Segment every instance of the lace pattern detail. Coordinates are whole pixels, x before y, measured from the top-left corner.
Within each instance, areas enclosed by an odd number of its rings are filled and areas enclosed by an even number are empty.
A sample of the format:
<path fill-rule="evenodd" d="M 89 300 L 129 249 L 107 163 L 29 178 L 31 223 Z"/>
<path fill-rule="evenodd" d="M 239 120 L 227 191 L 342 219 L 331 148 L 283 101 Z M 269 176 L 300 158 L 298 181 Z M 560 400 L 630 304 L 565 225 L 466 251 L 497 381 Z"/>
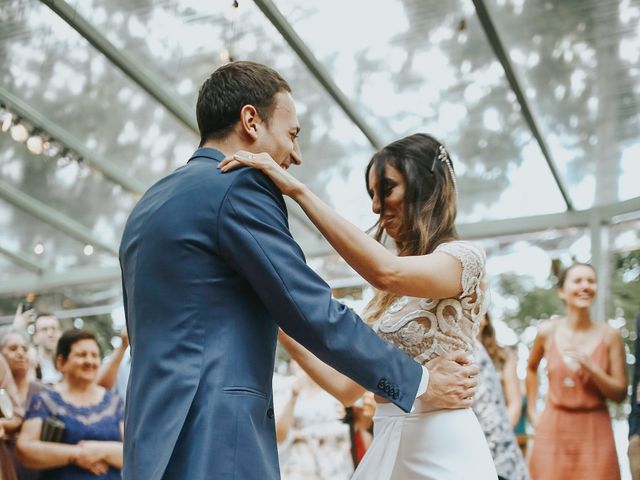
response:
<path fill-rule="evenodd" d="M 446 253 L 456 258 L 461 262 L 463 270 L 461 283 L 463 288 L 463 296 L 469 295 L 477 289 L 484 275 L 484 271 L 486 260 L 485 252 L 480 248 L 468 242 L 457 241 L 441 244 L 434 250 Z"/>
<path fill-rule="evenodd" d="M 85 425 L 91 425 L 100 422 L 106 417 L 123 417 L 123 412 L 122 403 L 119 397 L 106 393 L 101 402 L 95 405 L 87 407 L 77 407 L 68 403 L 63 401 L 59 394 L 52 390 L 46 390 L 34 397 L 32 405 L 30 407 L 31 415 L 35 417 L 46 418 L 46 416 L 53 415 L 57 417 L 72 417 L 77 421 Z"/>
<path fill-rule="evenodd" d="M 404 296 L 395 301 L 374 324 L 374 328 L 380 336 L 404 351 L 422 365 L 435 357 L 454 350 L 473 351 L 480 319 L 486 310 L 486 295 L 482 285 L 485 269 L 485 255 L 481 248 L 467 242 L 456 241 L 440 245 L 436 250 L 452 255 L 462 263 L 461 293 L 457 297 L 437 300 Z"/>

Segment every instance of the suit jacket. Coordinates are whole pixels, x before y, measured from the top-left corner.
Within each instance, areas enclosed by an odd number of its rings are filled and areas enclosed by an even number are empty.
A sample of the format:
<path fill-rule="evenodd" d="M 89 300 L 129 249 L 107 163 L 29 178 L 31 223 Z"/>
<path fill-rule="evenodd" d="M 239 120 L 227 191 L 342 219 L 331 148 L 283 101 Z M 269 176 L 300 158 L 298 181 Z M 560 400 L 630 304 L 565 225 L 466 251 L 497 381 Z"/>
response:
<path fill-rule="evenodd" d="M 275 185 L 259 171 L 245 167 L 223 175 L 216 167 L 225 155 L 211 148 L 198 149 L 188 163 L 152 186 L 133 209 L 124 231 L 120 251 L 126 318 L 133 352 L 125 415 L 124 476 L 126 480 L 229 479 L 256 480 L 279 479 L 271 385 L 278 325 L 326 362 L 375 393 L 389 399 L 405 410 L 411 409 L 421 378 L 421 366 L 380 338 L 349 309 L 331 298 L 331 288 L 306 265 L 302 251 L 290 235 L 284 199 Z"/>

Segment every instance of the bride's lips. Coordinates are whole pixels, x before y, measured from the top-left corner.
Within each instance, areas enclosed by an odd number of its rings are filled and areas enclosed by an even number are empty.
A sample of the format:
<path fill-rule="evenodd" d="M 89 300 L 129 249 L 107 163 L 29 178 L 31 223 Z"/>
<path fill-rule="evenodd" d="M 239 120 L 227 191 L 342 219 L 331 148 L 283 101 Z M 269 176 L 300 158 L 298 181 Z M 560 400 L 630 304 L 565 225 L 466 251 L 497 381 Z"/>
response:
<path fill-rule="evenodd" d="M 393 217 L 391 216 L 382 216 L 380 222 L 384 228 L 385 227 L 389 225 L 389 224 L 393 222 Z"/>

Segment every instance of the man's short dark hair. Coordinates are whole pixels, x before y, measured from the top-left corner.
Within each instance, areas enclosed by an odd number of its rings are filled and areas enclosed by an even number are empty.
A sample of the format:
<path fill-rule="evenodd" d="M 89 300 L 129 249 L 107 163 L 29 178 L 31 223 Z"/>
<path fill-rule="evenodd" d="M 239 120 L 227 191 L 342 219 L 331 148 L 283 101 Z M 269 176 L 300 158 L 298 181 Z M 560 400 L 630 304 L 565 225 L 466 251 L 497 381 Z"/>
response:
<path fill-rule="evenodd" d="M 68 359 L 72 346 L 76 343 L 82 340 L 87 340 L 87 339 L 95 341 L 99 348 L 99 343 L 95 334 L 87 330 L 75 329 L 64 331 L 58 342 L 56 352 L 56 357 L 61 356 L 64 360 Z"/>
<path fill-rule="evenodd" d="M 251 105 L 256 108 L 260 116 L 267 124 L 275 106 L 275 95 L 281 91 L 291 92 L 291 88 L 284 78 L 274 70 L 264 65 L 247 61 L 239 61 L 226 64 L 215 70 L 200 88 L 196 109 L 197 120 L 201 138 L 200 147 L 209 139 L 222 139 L 230 133 L 240 118 L 241 109 L 246 105 Z"/>

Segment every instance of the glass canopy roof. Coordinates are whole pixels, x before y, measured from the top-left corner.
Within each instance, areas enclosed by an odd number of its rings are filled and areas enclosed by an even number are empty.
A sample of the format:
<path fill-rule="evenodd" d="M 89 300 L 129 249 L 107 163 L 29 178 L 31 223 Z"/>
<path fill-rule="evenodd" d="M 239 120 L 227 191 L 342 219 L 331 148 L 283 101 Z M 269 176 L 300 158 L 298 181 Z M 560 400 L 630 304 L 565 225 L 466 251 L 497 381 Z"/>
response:
<path fill-rule="evenodd" d="M 526 218 L 603 207 L 640 197 L 640 67 L 640 0 L 581 1 L 467 0 L 302 1 L 296 0 L 203 2 L 195 0 L 82 0 L 68 1 L 4 0 L 0 5 L 0 103 L 6 107 L 0 115 L 0 297 L 24 292 L 44 277 L 53 280 L 42 288 L 60 289 L 68 272 L 81 272 L 73 288 L 99 281 L 117 283 L 117 246 L 126 218 L 141 193 L 153 182 L 184 163 L 198 143 L 194 114 L 198 86 L 215 68 L 232 58 L 271 64 L 291 82 L 302 128 L 301 141 L 304 164 L 294 172 L 322 197 L 363 229 L 375 222 L 364 187 L 363 170 L 372 153 L 387 142 L 418 131 L 433 133 L 449 147 L 460 182 L 459 220 L 462 225 L 487 225 L 477 238 L 490 238 L 493 222 L 527 222 Z M 310 258 L 330 250 L 294 205 L 290 206 L 292 231 Z M 263 12 L 276 9 L 293 35 L 282 35 L 282 26 Z M 347 100 L 346 109 L 323 83 L 324 75 Z M 40 148 L 30 134 L 53 139 Z M 319 73 L 310 69 L 305 50 L 318 63 Z M 490 24 L 475 12 L 479 6 L 487 10 Z M 497 53 L 501 46 L 507 54 L 503 60 Z M 517 84 L 505 73 L 511 67 Z M 353 121 L 353 113 L 362 119 L 362 126 Z M 572 208 L 562 198 L 565 189 Z M 497 41 L 487 34 L 494 27 Z M 516 95 L 519 86 L 525 103 Z"/>

